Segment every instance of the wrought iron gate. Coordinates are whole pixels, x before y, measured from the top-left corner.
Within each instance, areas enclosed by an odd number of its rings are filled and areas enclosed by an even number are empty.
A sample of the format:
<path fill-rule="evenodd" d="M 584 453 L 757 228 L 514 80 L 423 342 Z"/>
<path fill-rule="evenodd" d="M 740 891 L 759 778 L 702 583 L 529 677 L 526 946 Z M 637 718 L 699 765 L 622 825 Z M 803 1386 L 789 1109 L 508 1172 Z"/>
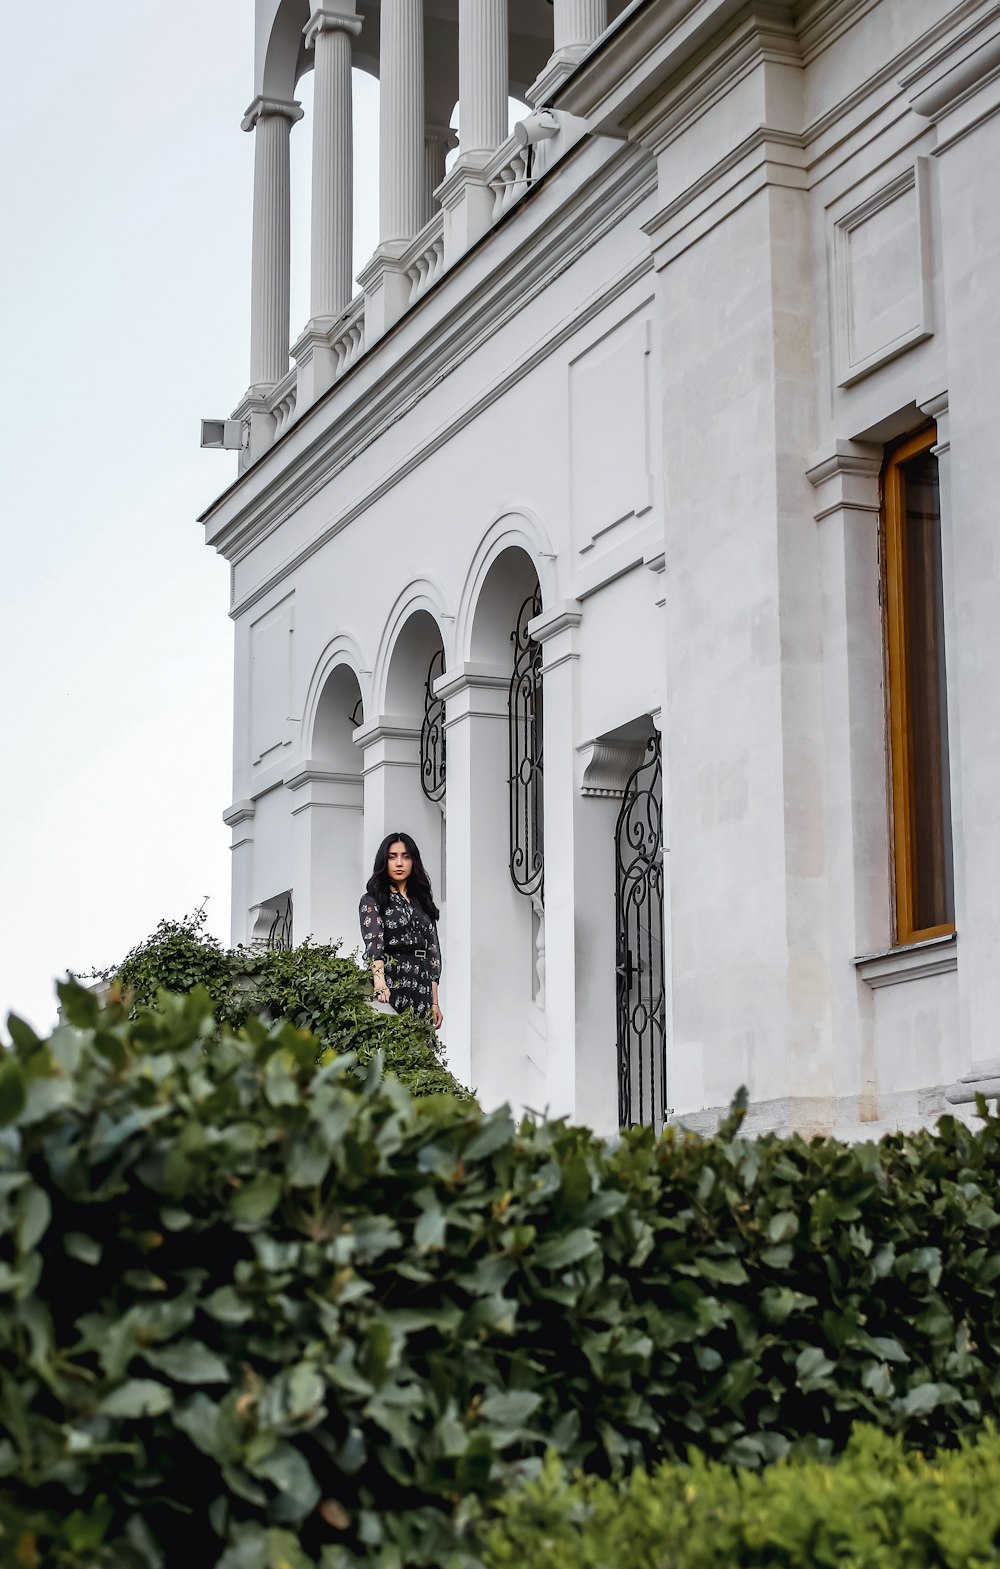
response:
<path fill-rule="evenodd" d="M 434 683 L 445 671 L 444 649 L 439 649 L 431 659 L 425 682 L 424 710 L 420 740 L 420 781 L 424 794 L 429 800 L 439 803 L 443 800 L 446 788 L 446 768 L 445 701 L 434 692 Z"/>
<path fill-rule="evenodd" d="M 510 870 L 515 889 L 529 897 L 542 894 L 544 866 L 543 786 L 542 647 L 528 634 L 528 622 L 542 612 L 541 590 L 537 587 L 521 606 L 511 638 L 514 648 L 514 666 L 509 692 Z"/>
<path fill-rule="evenodd" d="M 659 733 L 652 734 L 643 760 L 628 780 L 616 828 L 616 900 L 617 1042 L 620 1126 L 649 1123 L 660 1129 L 669 1114 L 666 1092 L 665 1011 L 663 896 L 662 762 Z"/>

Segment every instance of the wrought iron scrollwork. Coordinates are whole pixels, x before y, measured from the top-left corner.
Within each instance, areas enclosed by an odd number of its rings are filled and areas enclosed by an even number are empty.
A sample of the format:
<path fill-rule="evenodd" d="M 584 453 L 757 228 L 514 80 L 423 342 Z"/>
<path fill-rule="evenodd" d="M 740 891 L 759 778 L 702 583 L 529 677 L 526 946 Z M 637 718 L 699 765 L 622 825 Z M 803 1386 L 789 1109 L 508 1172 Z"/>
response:
<path fill-rule="evenodd" d="M 420 739 L 420 782 L 425 795 L 430 801 L 441 802 L 445 796 L 446 784 L 446 767 L 445 704 L 443 699 L 434 693 L 434 683 L 445 671 L 444 649 L 439 649 L 431 660 L 425 683 L 424 711 Z"/>
<path fill-rule="evenodd" d="M 510 872 L 515 889 L 527 896 L 541 895 L 543 888 L 544 862 L 542 669 L 542 648 L 528 633 L 528 623 L 542 611 L 540 588 L 536 588 L 521 606 L 511 638 L 514 649 L 514 668 L 509 691 Z"/>
<path fill-rule="evenodd" d="M 285 950 L 292 948 L 293 926 L 293 903 L 291 893 L 286 893 L 276 901 L 275 914 L 267 936 L 266 942 L 268 949 Z"/>
<path fill-rule="evenodd" d="M 358 728 L 363 722 L 363 699 L 360 695 L 349 717 L 352 728 Z"/>
<path fill-rule="evenodd" d="M 663 897 L 662 757 L 660 735 L 652 734 L 644 758 L 627 783 L 616 829 L 616 962 L 617 1040 L 620 1124 L 624 1126 L 650 1122 L 659 1129 L 669 1115 L 666 1092 L 666 1056 Z"/>

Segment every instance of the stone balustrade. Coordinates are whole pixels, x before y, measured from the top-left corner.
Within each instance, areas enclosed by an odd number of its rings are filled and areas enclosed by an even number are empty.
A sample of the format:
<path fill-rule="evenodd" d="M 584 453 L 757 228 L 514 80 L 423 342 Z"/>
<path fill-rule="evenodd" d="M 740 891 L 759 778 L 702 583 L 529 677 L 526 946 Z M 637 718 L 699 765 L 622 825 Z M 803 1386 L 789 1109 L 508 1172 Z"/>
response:
<path fill-rule="evenodd" d="M 364 293 L 349 301 L 353 222 L 352 65 L 355 45 L 364 50 L 367 24 L 355 0 L 311 0 L 303 39 L 315 68 L 312 122 L 312 219 L 309 321 L 290 350 L 290 220 L 289 135 L 303 113 L 294 98 L 294 71 L 284 93 L 257 95 L 242 123 L 255 136 L 251 385 L 240 407 L 251 422 L 251 440 L 243 465 L 256 459 L 486 232 L 529 190 L 530 154 L 511 138 L 506 139 L 509 42 L 508 0 L 458 0 L 458 114 L 463 132 L 453 168 L 444 176 L 444 159 L 457 140 L 450 128 L 425 119 L 424 0 L 380 0 L 380 242 L 360 277 Z M 554 0 L 553 53 L 534 88 L 538 89 L 571 71 L 606 28 L 606 0 Z M 289 352 L 298 364 L 288 371 Z"/>
<path fill-rule="evenodd" d="M 415 237 L 409 250 L 403 258 L 410 283 L 409 304 L 413 304 L 444 272 L 444 249 L 443 216 L 439 210 Z"/>

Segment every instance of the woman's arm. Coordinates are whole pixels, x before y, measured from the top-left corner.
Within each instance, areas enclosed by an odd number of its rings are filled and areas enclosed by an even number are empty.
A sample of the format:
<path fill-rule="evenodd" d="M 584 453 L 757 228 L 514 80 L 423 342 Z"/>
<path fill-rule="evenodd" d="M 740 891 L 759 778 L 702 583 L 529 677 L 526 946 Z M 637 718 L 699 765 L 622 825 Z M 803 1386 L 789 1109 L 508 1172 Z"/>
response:
<path fill-rule="evenodd" d="M 367 894 L 360 900 L 359 913 L 361 933 L 365 945 L 366 955 L 372 968 L 374 995 L 378 1001 L 389 1002 L 390 996 L 385 977 L 385 933 L 381 912 L 375 899 Z"/>
<path fill-rule="evenodd" d="M 428 949 L 428 962 L 431 978 L 432 1003 L 431 1016 L 435 1029 L 440 1028 L 443 1022 L 443 1016 L 439 1004 L 439 990 L 438 983 L 441 975 L 442 965 L 440 946 L 436 925 L 432 925 L 431 930 L 432 934 Z"/>

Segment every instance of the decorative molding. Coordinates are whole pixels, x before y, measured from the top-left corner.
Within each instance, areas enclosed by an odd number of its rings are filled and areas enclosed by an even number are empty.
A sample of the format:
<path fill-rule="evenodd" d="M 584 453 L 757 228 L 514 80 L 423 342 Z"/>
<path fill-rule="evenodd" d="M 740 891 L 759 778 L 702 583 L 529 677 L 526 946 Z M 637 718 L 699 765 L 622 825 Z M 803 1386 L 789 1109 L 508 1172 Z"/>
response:
<path fill-rule="evenodd" d="M 546 609 L 528 623 L 528 632 L 533 641 L 543 645 L 565 631 L 572 631 L 579 627 L 582 619 L 583 609 L 581 602 L 575 599 L 565 599 Z"/>
<path fill-rule="evenodd" d="M 236 801 L 226 808 L 222 814 L 222 820 L 228 826 L 234 828 L 254 818 L 256 810 L 254 799 L 243 798 Z"/>
<path fill-rule="evenodd" d="M 434 694 L 446 702 L 467 690 L 501 690 L 507 692 L 510 685 L 510 672 L 498 670 L 495 666 L 471 662 L 466 662 L 446 672 L 434 682 Z"/>
<path fill-rule="evenodd" d="M 244 132 L 253 131 L 260 120 L 272 116 L 287 118 L 293 124 L 302 119 L 304 111 L 298 101 L 286 101 L 258 95 L 249 106 L 241 122 L 241 127 Z"/>
<path fill-rule="evenodd" d="M 853 963 L 860 978 L 874 989 L 951 972 L 957 970 L 957 934 L 954 933 L 915 944 L 890 949 L 878 954 L 854 958 Z"/>
<path fill-rule="evenodd" d="M 418 341 L 386 367 L 372 354 L 362 354 L 349 370 L 297 423 L 293 442 L 296 458 L 255 464 L 201 515 L 210 542 L 234 563 L 247 554 L 423 398 L 428 388 L 460 367 L 485 343 L 655 190 L 655 167 L 634 149 L 615 148 L 612 157 L 584 141 L 569 156 L 601 158 L 601 162 L 554 213 L 532 206 L 542 219 L 519 235 L 514 256 L 502 259 L 485 278 L 464 289 L 462 283 L 472 258 L 453 269 L 448 284 L 417 303 L 427 307 Z M 294 568 L 499 399 L 651 269 L 649 256 L 639 257 L 589 299 L 574 319 L 560 324 L 550 336 L 532 348 L 496 385 L 479 394 L 350 510 L 278 569 L 277 578 Z M 232 612 L 236 615 L 277 580 L 274 575 L 254 587 Z"/>
<path fill-rule="evenodd" d="M 583 744 L 576 749 L 583 762 L 583 772 L 579 793 L 585 797 L 622 799 L 630 778 L 642 761 L 649 745 L 648 738 L 621 740 L 598 739 Z"/>
<path fill-rule="evenodd" d="M 363 19 L 356 14 L 354 0 L 323 0 L 317 5 L 314 0 L 312 14 L 302 31 L 306 49 L 312 49 L 319 34 L 325 31 L 338 31 L 345 32 L 352 36 L 358 36 L 362 31 Z M 342 3 L 345 9 L 340 9 Z"/>
<path fill-rule="evenodd" d="M 248 610 L 338 534 L 367 511 L 554 353 L 650 272 L 653 259 L 647 255 L 635 261 L 587 304 L 574 319 L 561 324 L 550 337 L 534 345 L 498 382 L 464 406 L 424 442 L 411 451 L 365 494 L 265 577 L 232 602 L 230 613 L 234 618 Z M 225 555 L 225 544 L 240 539 L 240 545 L 229 558 L 235 565 L 353 460 L 360 448 L 374 443 L 425 394 L 427 381 L 438 378 L 419 376 L 418 389 L 401 410 L 393 405 L 391 399 L 359 398 L 352 412 L 360 423 L 378 424 L 363 437 L 356 430 L 344 433 L 342 423 L 334 421 L 323 434 L 324 447 L 317 442 L 309 463 L 295 464 L 280 474 L 289 484 L 277 505 L 254 527 L 252 523 L 229 529 L 213 543 Z M 323 456 L 332 449 L 338 455 L 328 468 L 323 468 Z M 296 424 L 295 432 L 300 433 L 310 417 L 311 410 Z M 464 353 L 456 358 L 454 369 L 467 358 Z M 405 374 L 399 378 L 401 386 L 406 387 Z M 374 411 L 387 409 L 391 411 L 380 415 Z"/>
<path fill-rule="evenodd" d="M 835 321 L 835 349 L 839 386 L 845 389 L 934 334 L 932 274 L 933 270 L 928 158 L 919 156 L 912 164 L 833 222 L 830 262 Z M 865 350 L 857 342 L 863 298 L 852 247 L 855 235 L 890 209 L 912 195 L 915 255 L 910 258 L 915 264 L 911 323 Z M 879 286 L 891 292 L 898 303 L 900 283 L 896 269 L 874 263 L 868 257 L 866 282 L 870 288 L 873 275 L 878 274 Z M 869 323 L 877 323 L 877 312 L 869 317 Z"/>
<path fill-rule="evenodd" d="M 344 785 L 361 785 L 361 773 L 344 770 L 337 770 L 320 760 L 306 759 L 288 767 L 283 776 L 283 784 L 290 790 L 295 792 L 310 784 L 321 783 Z"/>
<path fill-rule="evenodd" d="M 802 137 L 797 133 L 761 125 L 642 226 L 656 251 L 655 264 L 659 270 L 676 259 L 760 191 L 769 186 L 805 191 L 809 185 Z"/>
<path fill-rule="evenodd" d="M 936 22 L 924 33 L 878 69 L 858 86 L 804 128 L 803 139 L 806 146 L 811 148 L 816 141 L 840 126 L 842 121 L 853 112 L 864 107 L 866 123 L 871 121 L 874 100 L 888 87 L 893 99 L 898 99 L 899 74 L 943 38 L 953 35 L 955 28 L 971 15 L 981 9 L 982 0 L 961 0 L 960 4 L 948 15 Z"/>
<path fill-rule="evenodd" d="M 982 87 L 1000 75 L 1000 4 L 994 0 L 985 13 L 977 17 L 968 28 L 953 37 L 939 50 L 899 78 L 899 84 L 917 114 L 936 122 L 962 105 Z"/>
<path fill-rule="evenodd" d="M 880 511 L 878 483 L 883 459 L 883 449 L 879 445 L 838 439 L 827 452 L 815 455 L 805 475 L 817 493 L 817 506 L 814 515 L 817 524 L 835 513 L 847 511 L 878 516 Z"/>
<path fill-rule="evenodd" d="M 421 726 L 399 716 L 379 715 L 369 722 L 365 722 L 354 731 L 355 744 L 365 749 L 379 742 L 398 739 L 407 740 L 419 739 Z"/>

